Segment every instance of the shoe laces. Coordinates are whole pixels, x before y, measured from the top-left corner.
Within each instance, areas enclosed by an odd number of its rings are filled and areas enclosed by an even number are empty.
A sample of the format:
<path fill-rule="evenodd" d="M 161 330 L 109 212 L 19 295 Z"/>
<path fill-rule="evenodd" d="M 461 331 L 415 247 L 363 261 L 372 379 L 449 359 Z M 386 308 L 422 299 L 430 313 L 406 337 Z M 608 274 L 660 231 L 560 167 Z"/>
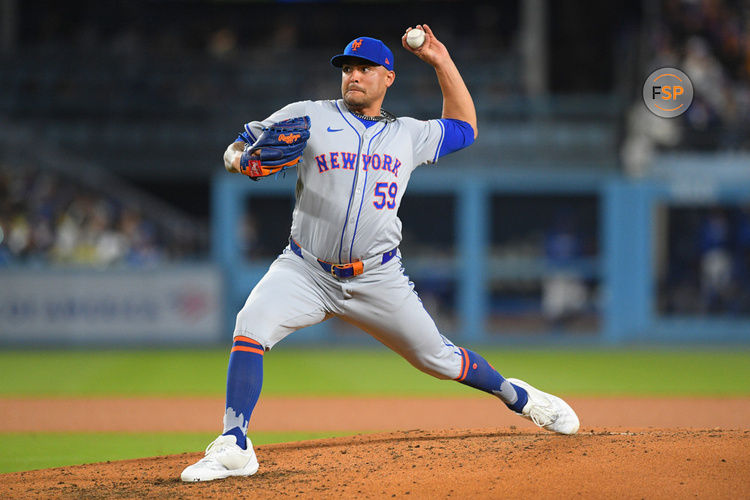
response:
<path fill-rule="evenodd" d="M 208 445 L 205 451 L 205 455 L 208 456 L 209 454 L 218 453 L 229 448 L 237 442 L 233 436 L 227 436 L 223 435 L 220 436 Z"/>
<path fill-rule="evenodd" d="M 553 408 L 547 405 L 533 404 L 529 410 L 529 417 L 538 427 L 545 427 L 555 422 L 558 415 L 553 409 Z"/>

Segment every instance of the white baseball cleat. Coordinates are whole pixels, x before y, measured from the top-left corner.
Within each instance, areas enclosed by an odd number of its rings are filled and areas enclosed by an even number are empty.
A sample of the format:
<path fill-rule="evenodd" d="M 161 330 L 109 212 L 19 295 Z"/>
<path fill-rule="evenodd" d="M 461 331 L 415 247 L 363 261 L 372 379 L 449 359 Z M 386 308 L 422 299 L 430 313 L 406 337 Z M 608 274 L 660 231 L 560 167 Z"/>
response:
<path fill-rule="evenodd" d="M 506 379 L 513 384 L 525 389 L 528 395 L 528 401 L 519 415 L 530 420 L 539 426 L 547 430 L 563 434 L 574 434 L 578 431 L 580 424 L 578 417 L 572 408 L 564 401 L 560 398 L 537 389 L 525 382 L 517 379 Z"/>
<path fill-rule="evenodd" d="M 235 476 L 250 476 L 257 472 L 259 465 L 251 441 L 247 439 L 247 447 L 245 451 L 237 445 L 236 438 L 230 435 L 221 435 L 206 447 L 205 456 L 196 463 L 185 468 L 181 475 L 181 481 L 188 482 L 208 481 Z"/>

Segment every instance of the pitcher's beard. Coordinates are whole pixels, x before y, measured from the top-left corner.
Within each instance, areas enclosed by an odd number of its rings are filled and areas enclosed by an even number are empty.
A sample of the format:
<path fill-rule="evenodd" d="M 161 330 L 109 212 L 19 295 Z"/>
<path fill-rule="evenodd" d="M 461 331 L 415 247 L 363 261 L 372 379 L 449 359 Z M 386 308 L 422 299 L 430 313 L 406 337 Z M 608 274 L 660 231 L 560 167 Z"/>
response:
<path fill-rule="evenodd" d="M 363 105 L 356 101 L 349 100 L 345 98 L 344 101 L 347 107 L 350 111 L 361 111 L 364 107 Z"/>

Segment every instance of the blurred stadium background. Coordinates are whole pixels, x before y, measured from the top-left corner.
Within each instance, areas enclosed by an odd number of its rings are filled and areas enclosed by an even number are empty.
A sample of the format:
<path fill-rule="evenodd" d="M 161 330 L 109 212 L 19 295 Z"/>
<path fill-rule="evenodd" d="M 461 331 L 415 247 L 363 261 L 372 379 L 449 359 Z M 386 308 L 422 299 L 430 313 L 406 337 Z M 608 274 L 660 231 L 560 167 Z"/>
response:
<path fill-rule="evenodd" d="M 397 79 L 384 104 L 392 113 L 425 119 L 439 116 L 442 101 L 432 70 L 397 47 L 405 27 L 426 21 L 449 48 L 475 99 L 481 135 L 474 147 L 416 171 L 401 209 L 404 262 L 425 304 L 441 328 L 452 340 L 477 344 L 611 345 L 750 342 L 750 4 L 740 0 L 575 1 L 515 0 L 500 2 L 283 2 L 151 0 L 79 2 L 0 0 L 0 343 L 4 346 L 214 345 L 230 339 L 234 316 L 258 278 L 286 244 L 293 201 L 293 176 L 256 183 L 223 173 L 221 154 L 247 120 L 263 118 L 290 101 L 339 97 L 339 74 L 327 61 L 351 39 L 365 33 L 382 39 L 395 50 Z M 688 112 L 675 119 L 659 119 L 647 111 L 640 95 L 645 79 L 655 68 L 677 66 L 691 78 L 696 96 Z M 289 343 L 367 344 L 373 341 L 335 320 L 290 336 Z"/>

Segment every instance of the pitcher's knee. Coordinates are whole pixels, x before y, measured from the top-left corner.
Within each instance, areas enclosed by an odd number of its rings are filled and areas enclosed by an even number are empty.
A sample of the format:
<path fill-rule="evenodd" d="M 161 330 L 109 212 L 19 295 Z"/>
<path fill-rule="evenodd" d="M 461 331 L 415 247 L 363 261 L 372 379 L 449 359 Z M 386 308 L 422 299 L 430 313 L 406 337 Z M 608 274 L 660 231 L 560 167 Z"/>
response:
<path fill-rule="evenodd" d="M 233 343 L 238 342 L 246 343 L 249 345 L 265 350 L 267 349 L 267 342 L 264 336 L 255 334 L 254 332 L 243 331 L 239 331 L 235 330 L 233 334 Z"/>
<path fill-rule="evenodd" d="M 246 331 L 251 323 L 250 313 L 248 313 L 247 308 L 243 308 L 236 314 L 235 331 L 235 335 L 237 335 L 237 332 Z"/>
<path fill-rule="evenodd" d="M 461 360 L 460 355 L 455 355 L 451 352 L 442 351 L 438 354 L 419 352 L 414 353 L 408 359 L 411 364 L 423 372 L 442 380 L 458 378 L 461 367 Z"/>
<path fill-rule="evenodd" d="M 263 346 L 266 349 L 270 348 L 272 343 L 271 338 L 274 325 L 267 325 L 263 319 L 263 315 L 249 313 L 245 307 L 237 314 L 235 328 L 233 334 L 235 338 L 240 336 L 249 338 Z"/>

